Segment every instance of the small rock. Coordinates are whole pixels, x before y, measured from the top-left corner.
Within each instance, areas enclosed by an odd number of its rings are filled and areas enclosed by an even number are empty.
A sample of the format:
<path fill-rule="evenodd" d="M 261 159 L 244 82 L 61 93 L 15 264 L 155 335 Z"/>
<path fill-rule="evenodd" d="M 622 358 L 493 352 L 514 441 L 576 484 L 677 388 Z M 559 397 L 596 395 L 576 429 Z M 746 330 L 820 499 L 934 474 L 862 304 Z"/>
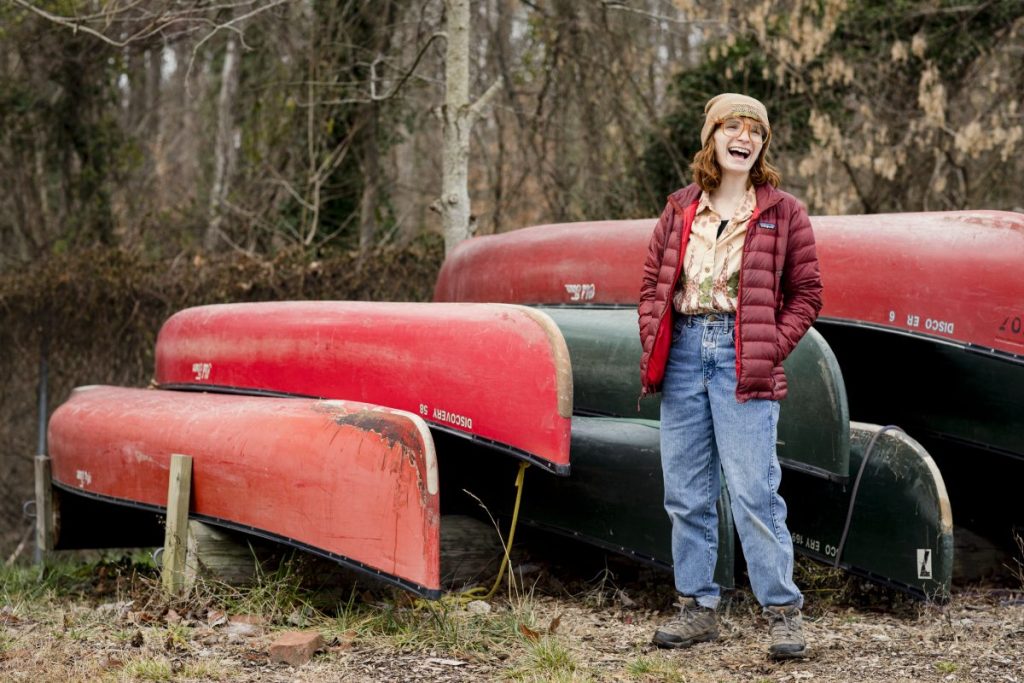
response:
<path fill-rule="evenodd" d="M 281 634 L 269 647 L 270 659 L 275 662 L 283 662 L 295 666 L 299 666 L 307 662 L 312 658 L 316 651 L 324 646 L 324 640 L 320 633 L 313 631 L 290 631 Z"/>
<path fill-rule="evenodd" d="M 473 600 L 466 605 L 466 608 L 470 613 L 480 615 L 491 613 L 491 607 L 489 603 L 481 600 Z"/>

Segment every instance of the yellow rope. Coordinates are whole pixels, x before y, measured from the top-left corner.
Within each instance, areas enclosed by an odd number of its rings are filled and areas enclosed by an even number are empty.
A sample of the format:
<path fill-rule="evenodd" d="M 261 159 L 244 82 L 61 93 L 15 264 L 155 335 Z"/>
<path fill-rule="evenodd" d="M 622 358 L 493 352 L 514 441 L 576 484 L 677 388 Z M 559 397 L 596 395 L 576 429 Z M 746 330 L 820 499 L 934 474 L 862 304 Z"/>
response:
<path fill-rule="evenodd" d="M 509 563 L 511 548 L 513 544 L 520 506 L 526 469 L 530 466 L 528 462 L 522 461 L 519 465 L 515 483 L 517 489 L 512 518 L 504 555 L 496 578 L 490 590 L 481 595 L 484 587 L 475 587 L 462 592 L 458 597 L 461 602 L 468 602 L 472 600 L 487 600 L 494 596 L 500 584 Z"/>

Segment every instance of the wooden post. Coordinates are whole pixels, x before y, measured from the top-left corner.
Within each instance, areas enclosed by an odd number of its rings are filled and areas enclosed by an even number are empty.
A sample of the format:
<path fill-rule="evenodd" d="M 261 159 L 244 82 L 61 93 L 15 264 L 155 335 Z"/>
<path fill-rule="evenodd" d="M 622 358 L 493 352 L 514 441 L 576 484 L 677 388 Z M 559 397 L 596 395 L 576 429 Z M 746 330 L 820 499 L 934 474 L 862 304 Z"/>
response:
<path fill-rule="evenodd" d="M 53 548 L 54 544 L 53 507 L 53 502 L 51 472 L 51 459 L 43 454 L 35 455 L 34 462 L 35 477 L 36 533 L 36 561 L 40 563 Z"/>
<path fill-rule="evenodd" d="M 188 520 L 192 469 L 192 457 L 173 453 L 171 457 L 168 492 L 165 540 L 161 574 L 163 589 L 168 593 L 178 593 L 185 586 L 185 565 L 187 550 Z"/>

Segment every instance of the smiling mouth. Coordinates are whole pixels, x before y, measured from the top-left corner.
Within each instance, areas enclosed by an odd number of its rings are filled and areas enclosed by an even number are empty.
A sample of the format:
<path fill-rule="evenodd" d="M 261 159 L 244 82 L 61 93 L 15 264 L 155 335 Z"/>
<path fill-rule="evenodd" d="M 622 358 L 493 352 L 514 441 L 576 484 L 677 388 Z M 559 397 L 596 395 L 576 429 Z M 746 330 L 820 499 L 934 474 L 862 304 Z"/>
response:
<path fill-rule="evenodd" d="M 751 154 L 750 150 L 745 149 L 737 147 L 730 147 L 728 151 L 731 156 L 738 159 L 744 160 L 748 159 Z"/>

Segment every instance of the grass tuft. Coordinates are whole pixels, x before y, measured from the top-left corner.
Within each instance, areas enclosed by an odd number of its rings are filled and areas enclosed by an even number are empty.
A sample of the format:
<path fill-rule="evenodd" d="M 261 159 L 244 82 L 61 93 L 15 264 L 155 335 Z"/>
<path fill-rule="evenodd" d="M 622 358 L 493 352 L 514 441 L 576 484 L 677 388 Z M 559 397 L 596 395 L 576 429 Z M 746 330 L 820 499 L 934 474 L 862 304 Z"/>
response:
<path fill-rule="evenodd" d="M 684 683 L 685 679 L 681 672 L 669 661 L 655 657 L 647 656 L 641 656 L 629 663 L 625 669 L 629 677 L 643 681 L 654 681 L 666 683 Z"/>

